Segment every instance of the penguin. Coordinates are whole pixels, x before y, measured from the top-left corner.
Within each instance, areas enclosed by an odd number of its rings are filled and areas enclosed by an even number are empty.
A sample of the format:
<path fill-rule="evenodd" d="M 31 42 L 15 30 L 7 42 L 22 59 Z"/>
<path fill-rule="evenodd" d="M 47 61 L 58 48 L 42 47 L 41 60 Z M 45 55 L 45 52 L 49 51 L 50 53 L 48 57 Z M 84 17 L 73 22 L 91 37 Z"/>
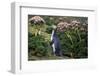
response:
<path fill-rule="evenodd" d="M 61 47 L 59 38 L 56 33 L 56 27 L 54 27 L 53 31 L 52 29 L 51 39 L 51 43 L 53 51 L 54 56 L 62 56 L 61 51 Z"/>

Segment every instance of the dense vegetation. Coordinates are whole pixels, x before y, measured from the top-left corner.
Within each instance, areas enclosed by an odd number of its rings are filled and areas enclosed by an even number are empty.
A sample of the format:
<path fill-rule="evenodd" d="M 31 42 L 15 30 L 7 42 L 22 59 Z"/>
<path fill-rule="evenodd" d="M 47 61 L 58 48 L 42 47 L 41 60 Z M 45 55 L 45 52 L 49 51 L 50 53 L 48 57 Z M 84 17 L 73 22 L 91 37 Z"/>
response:
<path fill-rule="evenodd" d="M 88 42 L 87 44 L 88 36 L 88 32 L 87 28 L 88 26 L 87 21 L 88 23 L 87 19 L 88 21 L 87 17 L 73 17 L 65 16 L 67 17 L 59 16 L 40 16 L 41 18 L 40 22 L 36 23 L 34 21 L 30 21 L 31 18 L 35 16 L 31 15 L 29 15 L 28 18 L 28 60 L 40 60 L 57 59 L 74 58 L 87 58 L 88 56 Z M 62 55 L 63 56 L 57 57 L 59 56 L 54 56 L 52 53 L 51 41 L 50 39 L 52 31 L 52 25 L 54 25 L 58 27 L 57 34 L 60 40 Z M 63 22 L 60 24 L 64 24 L 64 21 L 67 26 L 68 27 L 64 26 L 58 24 L 61 22 Z M 66 24 L 68 23 L 69 25 Z M 41 21 L 42 19 L 42 23 Z M 75 22 L 76 20 L 76 24 Z"/>

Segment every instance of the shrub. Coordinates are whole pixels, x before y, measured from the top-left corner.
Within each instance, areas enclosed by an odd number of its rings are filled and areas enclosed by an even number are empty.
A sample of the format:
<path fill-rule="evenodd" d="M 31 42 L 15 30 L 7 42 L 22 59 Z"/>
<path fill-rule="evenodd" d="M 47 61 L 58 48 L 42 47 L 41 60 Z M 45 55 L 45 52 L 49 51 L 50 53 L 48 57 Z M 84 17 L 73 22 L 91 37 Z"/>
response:
<path fill-rule="evenodd" d="M 57 33 L 60 39 L 61 44 L 61 48 L 64 56 L 68 56 L 74 58 L 87 58 L 88 51 L 87 50 L 87 31 L 83 30 L 85 31 L 81 31 L 81 28 L 83 28 L 82 24 L 81 26 L 80 24 L 81 27 L 80 27 L 72 29 L 73 28 L 68 29 L 64 32 L 59 32 Z"/>
<path fill-rule="evenodd" d="M 29 53 L 30 52 L 32 52 L 32 55 L 39 57 L 45 56 L 49 56 L 50 54 L 48 53 L 51 53 L 51 49 L 49 43 L 50 42 L 45 41 L 44 37 L 40 35 L 34 36 L 30 33 L 29 33 L 28 46 Z"/>

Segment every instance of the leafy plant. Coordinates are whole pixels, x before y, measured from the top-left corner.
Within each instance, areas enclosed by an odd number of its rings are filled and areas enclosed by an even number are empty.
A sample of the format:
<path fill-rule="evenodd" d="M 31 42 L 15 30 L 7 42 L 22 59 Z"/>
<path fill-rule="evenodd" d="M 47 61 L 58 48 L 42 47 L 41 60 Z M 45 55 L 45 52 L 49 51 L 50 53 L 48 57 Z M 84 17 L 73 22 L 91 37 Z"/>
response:
<path fill-rule="evenodd" d="M 49 43 L 50 42 L 45 41 L 44 37 L 40 35 L 34 36 L 30 33 L 29 34 L 28 44 L 29 42 L 28 46 L 29 50 L 30 53 L 31 51 L 32 55 L 40 57 L 45 56 L 49 56 L 51 54 L 48 54 L 52 51 L 50 51 L 51 49 Z"/>
<path fill-rule="evenodd" d="M 68 56 L 72 58 L 87 58 L 87 52 L 88 54 L 87 47 L 87 31 L 81 31 L 80 29 L 84 27 L 82 26 L 74 29 L 71 29 L 73 28 L 67 29 L 65 32 L 61 33 L 63 32 L 58 32 L 58 35 L 60 39 L 62 49 L 63 53 L 63 55 Z"/>

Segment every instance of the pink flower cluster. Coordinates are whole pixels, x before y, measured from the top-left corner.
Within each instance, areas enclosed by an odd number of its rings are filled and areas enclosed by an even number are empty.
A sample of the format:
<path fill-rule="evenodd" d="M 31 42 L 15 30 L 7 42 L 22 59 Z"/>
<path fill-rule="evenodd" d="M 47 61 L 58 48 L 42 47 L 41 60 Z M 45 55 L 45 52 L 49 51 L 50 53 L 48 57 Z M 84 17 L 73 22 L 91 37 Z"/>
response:
<path fill-rule="evenodd" d="M 69 23 L 65 22 L 61 22 L 57 24 L 57 30 L 61 32 L 65 31 L 70 25 Z"/>
<path fill-rule="evenodd" d="M 73 28 L 72 29 L 79 26 L 80 24 L 81 23 L 75 20 L 70 23 L 65 22 L 61 22 L 57 24 L 57 30 L 61 32 L 62 32 L 69 28 Z"/>
<path fill-rule="evenodd" d="M 34 24 L 41 24 L 45 23 L 44 19 L 39 16 L 33 16 L 33 17 L 29 19 L 29 23 L 30 22 Z"/>

